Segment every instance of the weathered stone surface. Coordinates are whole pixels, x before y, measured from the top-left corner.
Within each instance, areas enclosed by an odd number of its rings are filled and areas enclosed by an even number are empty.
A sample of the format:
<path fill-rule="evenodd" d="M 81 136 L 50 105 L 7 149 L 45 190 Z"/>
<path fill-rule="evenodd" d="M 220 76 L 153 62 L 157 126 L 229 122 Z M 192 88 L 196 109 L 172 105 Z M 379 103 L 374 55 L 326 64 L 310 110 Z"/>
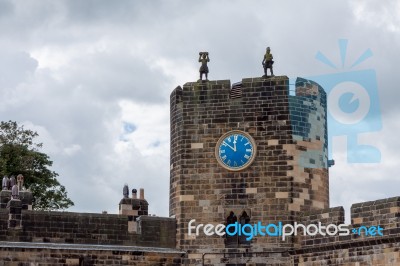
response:
<path fill-rule="evenodd" d="M 138 233 L 133 230 L 128 230 L 129 216 L 122 215 L 106 214 L 77 213 L 69 212 L 56 212 L 34 211 L 22 210 L 21 218 L 23 230 L 12 232 L 8 229 L 7 221 L 9 220 L 9 213 L 7 209 L 0 209 L 0 241 L 10 241 L 60 243 L 89 244 L 101 244 L 128 245 L 173 248 L 175 246 L 176 220 L 172 218 L 165 218 L 149 216 L 143 216 L 137 222 L 143 233 Z"/>
<path fill-rule="evenodd" d="M 312 160 L 327 160 L 326 139 L 326 94 L 321 88 L 303 80 L 298 89 L 299 96 L 289 96 L 289 79 L 285 76 L 269 78 L 251 78 L 242 80 L 242 86 L 235 86 L 235 97 L 231 98 L 231 85 L 229 80 L 220 80 L 203 83 L 190 82 L 174 90 L 171 95 L 171 146 L 170 215 L 175 215 L 178 223 L 177 243 L 178 247 L 198 252 L 210 248 L 225 249 L 225 238 L 217 236 L 203 236 L 189 237 L 187 233 L 188 223 L 191 219 L 196 219 L 196 224 L 219 223 L 226 223 L 226 214 L 233 210 L 239 219 L 244 210 L 251 215 L 251 221 L 291 223 L 300 212 L 329 207 L 328 170 L 320 161 L 316 161 L 314 166 L 309 164 Z M 230 172 L 219 165 L 215 157 L 215 146 L 221 135 L 232 130 L 241 130 L 250 134 L 257 142 L 257 152 L 255 160 L 249 167 L 239 172 Z M 272 244 L 277 247 L 292 247 L 291 238 L 284 242 L 275 238 L 255 237 L 250 244 L 253 249 L 262 250 Z M 198 143 L 202 143 L 202 149 L 194 149 Z M 302 89 L 311 85 L 312 90 Z M 315 135 L 323 135 L 318 140 Z M 310 109 L 311 103 L 316 108 Z M 296 142 L 301 139 L 301 146 Z M 238 88 L 242 93 L 237 93 Z M 307 160 L 307 164 L 302 163 Z"/>
<path fill-rule="evenodd" d="M 184 256 L 184 252 L 175 249 L 157 248 L 146 248 L 131 246 L 82 245 L 76 244 L 67 245 L 65 244 L 47 244 L 41 243 L 37 244 L 29 243 L 0 242 L 0 265 L 8 266 L 15 265 L 52 265 L 56 266 L 67 265 L 69 266 L 76 265 L 160 265 L 177 266 L 182 264 L 182 256 Z"/>

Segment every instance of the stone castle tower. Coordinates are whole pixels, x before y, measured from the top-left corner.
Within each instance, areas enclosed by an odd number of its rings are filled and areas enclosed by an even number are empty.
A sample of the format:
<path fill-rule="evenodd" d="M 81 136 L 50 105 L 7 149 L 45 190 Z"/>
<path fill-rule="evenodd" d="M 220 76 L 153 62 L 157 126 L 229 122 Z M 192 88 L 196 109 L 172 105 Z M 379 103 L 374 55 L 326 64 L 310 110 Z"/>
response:
<path fill-rule="evenodd" d="M 276 250 L 291 249 L 295 244 L 291 237 L 283 241 L 275 237 L 255 237 L 249 241 L 242 237 L 212 236 L 188 234 L 188 222 L 195 218 L 195 224 L 228 224 L 236 221 L 241 224 L 266 223 L 293 223 L 300 214 L 306 211 L 321 210 L 329 207 L 329 189 L 326 108 L 326 93 L 318 84 L 301 78 L 297 79 L 295 92 L 290 93 L 288 76 L 264 78 L 247 78 L 232 86 L 228 80 L 190 82 L 172 91 L 170 104 L 171 120 L 170 208 L 170 215 L 177 218 L 177 248 L 188 250 L 188 258 L 193 260 L 201 258 L 202 254 L 209 252 L 225 253 L 233 248 L 238 252 L 255 253 L 272 252 Z M 223 135 L 233 131 L 245 134 L 253 140 L 253 162 L 238 170 L 228 167 L 217 160 L 219 144 Z M 230 148 L 236 152 L 236 147 L 231 144 Z"/>

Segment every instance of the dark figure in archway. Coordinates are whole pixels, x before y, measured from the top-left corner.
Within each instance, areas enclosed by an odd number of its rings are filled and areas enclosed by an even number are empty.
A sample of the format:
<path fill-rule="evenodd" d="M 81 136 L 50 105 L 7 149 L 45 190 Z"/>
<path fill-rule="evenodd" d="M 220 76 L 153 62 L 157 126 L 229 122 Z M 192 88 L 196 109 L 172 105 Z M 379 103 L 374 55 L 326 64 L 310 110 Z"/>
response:
<path fill-rule="evenodd" d="M 238 235 L 228 236 L 230 235 L 226 234 L 226 241 L 225 243 L 226 247 L 237 247 L 238 243 Z M 237 223 L 237 217 L 234 213 L 232 210 L 226 220 L 226 226 L 230 225 L 228 224 L 233 224 Z"/>

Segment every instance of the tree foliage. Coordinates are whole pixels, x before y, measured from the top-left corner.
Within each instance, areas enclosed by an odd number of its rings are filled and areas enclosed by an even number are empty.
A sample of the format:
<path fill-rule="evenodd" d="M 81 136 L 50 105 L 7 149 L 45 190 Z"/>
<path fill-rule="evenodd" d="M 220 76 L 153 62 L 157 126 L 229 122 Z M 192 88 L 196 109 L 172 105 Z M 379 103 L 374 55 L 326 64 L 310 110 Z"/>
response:
<path fill-rule="evenodd" d="M 35 138 L 38 137 L 38 133 L 24 128 L 13 121 L 0 122 L 0 172 L 1 176 L 6 175 L 8 176 L 22 174 L 24 177 L 24 186 L 30 189 L 35 199 L 34 209 L 41 210 L 62 210 L 74 205 L 74 204 L 68 197 L 64 186 L 61 185 L 57 179 L 58 174 L 50 169 L 53 163 L 47 154 L 40 152 L 43 144 L 35 142 Z"/>

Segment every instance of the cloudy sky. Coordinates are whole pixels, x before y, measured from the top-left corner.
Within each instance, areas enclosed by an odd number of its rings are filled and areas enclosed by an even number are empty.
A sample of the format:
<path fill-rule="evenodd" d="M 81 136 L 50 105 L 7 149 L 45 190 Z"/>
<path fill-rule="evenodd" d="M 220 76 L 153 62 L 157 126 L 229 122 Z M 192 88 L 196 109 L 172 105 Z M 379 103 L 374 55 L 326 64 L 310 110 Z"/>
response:
<path fill-rule="evenodd" d="M 256 77 L 262 74 L 261 60 L 266 46 L 271 47 L 275 60 L 275 74 L 289 77 L 327 75 L 349 71 L 347 67 L 369 48 L 372 56 L 351 70 L 371 69 L 375 71 L 382 126 L 381 130 L 359 135 L 360 142 L 372 144 L 380 150 L 382 160 L 378 163 L 347 163 L 346 136 L 335 137 L 332 146 L 336 164 L 330 171 L 331 206 L 344 205 L 347 209 L 352 203 L 400 195 L 400 180 L 397 169 L 399 158 L 400 106 L 397 101 L 400 96 L 398 66 L 400 55 L 400 4 L 396 1 L 266 1 L 82 1 L 26 0 L 14 1 L 0 0 L 0 118 L 5 121 L 13 120 L 39 132 L 44 149 L 54 162 L 53 170 L 60 174 L 59 180 L 66 188 L 75 205 L 70 211 L 117 213 L 124 183 L 128 183 L 131 189 L 143 187 L 152 213 L 164 216 L 168 215 L 169 167 L 169 95 L 176 86 L 198 79 L 198 51 L 210 51 L 210 79 L 230 79 L 234 83 L 245 77 Z M 338 43 L 339 39 L 347 39 L 346 64 L 342 66 Z M 339 67 L 335 69 L 315 59 L 319 51 Z"/>

